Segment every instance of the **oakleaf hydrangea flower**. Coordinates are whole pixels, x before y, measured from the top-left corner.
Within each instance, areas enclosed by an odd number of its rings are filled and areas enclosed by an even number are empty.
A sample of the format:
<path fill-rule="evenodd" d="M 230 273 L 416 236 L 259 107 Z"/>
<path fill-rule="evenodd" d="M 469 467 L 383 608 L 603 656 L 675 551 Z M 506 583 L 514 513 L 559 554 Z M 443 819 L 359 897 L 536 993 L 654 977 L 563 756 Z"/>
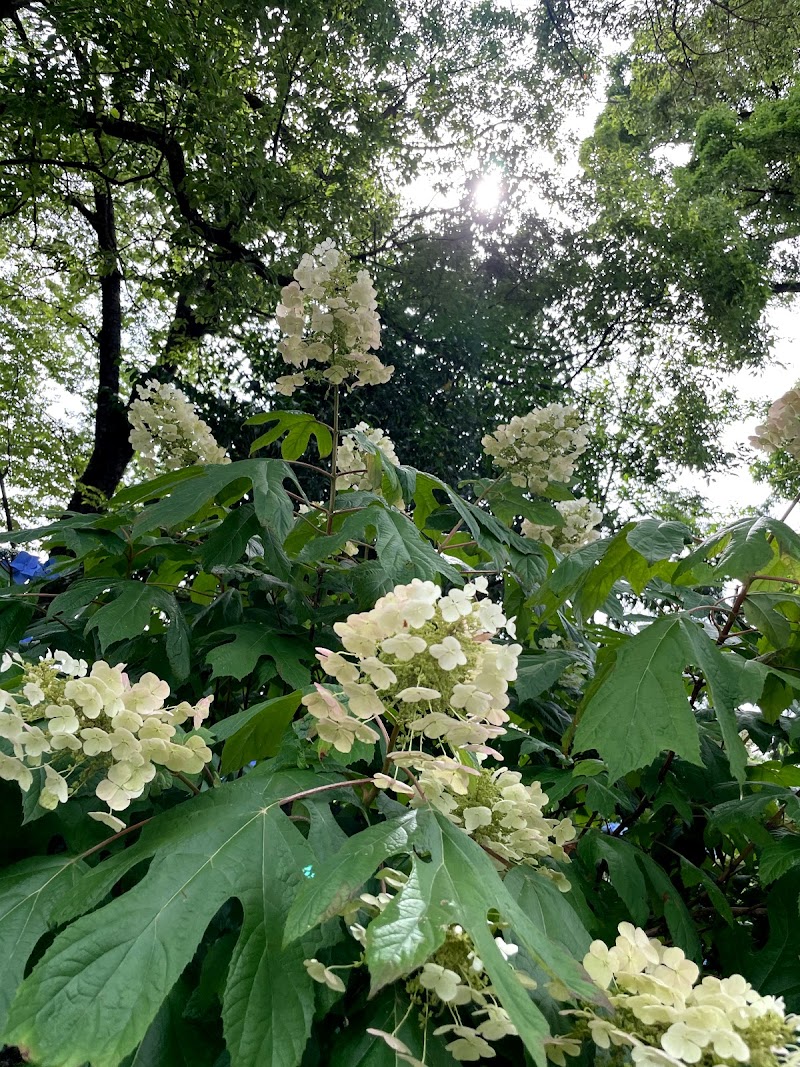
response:
<path fill-rule="evenodd" d="M 443 596 L 440 586 L 416 579 L 381 597 L 371 611 L 351 615 L 333 627 L 344 645 L 344 653 L 317 650 L 324 670 L 341 686 L 336 694 L 320 685 L 302 701 L 316 721 L 316 732 L 340 751 L 349 751 L 355 739 L 376 741 L 378 734 L 369 723 L 385 715 L 396 730 L 399 747 L 430 737 L 454 747 L 482 745 L 505 732 L 508 683 L 515 679 L 520 645 L 501 646 L 489 640 L 506 624 L 500 607 L 487 598 L 478 599 L 487 589 L 486 579 L 481 578 Z"/>
<path fill-rule="evenodd" d="M 38 799 L 39 806 L 51 811 L 77 793 L 84 795 L 91 790 L 111 811 L 89 813 L 91 817 L 119 830 L 123 824 L 109 812 L 124 810 L 145 791 L 160 767 L 173 772 L 197 774 L 211 758 L 211 752 L 200 735 L 185 736 L 178 728 L 190 718 L 197 725 L 207 716 L 210 700 L 207 696 L 194 706 L 186 702 L 170 707 L 164 706 L 170 694 L 169 685 L 150 672 L 131 684 L 123 666 L 97 661 L 89 671 L 87 663 L 60 652 L 44 657 L 34 664 L 24 664 L 17 692 L 0 691 L 0 734 L 11 746 L 14 755 L 0 754 L 0 778 L 17 782 L 25 792 L 31 787 L 35 768 L 44 768 L 44 783 Z"/>
<path fill-rule="evenodd" d="M 787 1015 L 782 997 L 759 995 L 743 976 L 737 974 L 721 979 L 709 975 L 699 980 L 699 969 L 679 948 L 666 946 L 630 923 L 622 922 L 615 944 L 610 947 L 601 941 L 594 941 L 583 961 L 585 969 L 599 986 L 606 990 L 615 1014 L 610 1018 L 599 1015 L 591 1006 L 571 1013 L 587 1021 L 591 1038 L 599 1048 L 628 1047 L 636 1065 L 685 1065 L 708 1062 L 778 1065 L 796 1056 L 800 1025 L 800 1017 Z"/>
<path fill-rule="evenodd" d="M 531 539 L 550 546 L 566 554 L 599 539 L 600 534 L 595 528 L 602 520 L 602 512 L 585 497 L 579 499 L 556 502 L 555 507 L 565 520 L 563 526 L 535 524 L 526 519 L 522 522 L 522 534 Z"/>
<path fill-rule="evenodd" d="M 177 469 L 193 465 L 230 463 L 223 448 L 217 444 L 207 424 L 199 418 L 193 406 L 183 392 L 171 384 L 151 380 L 138 388 L 137 397 L 130 405 L 129 418 L 132 428 L 129 439 L 143 467 L 150 472 Z"/>
<path fill-rule="evenodd" d="M 383 365 L 374 352 L 380 345 L 380 321 L 377 311 L 376 294 L 367 270 L 352 271 L 348 255 L 337 250 L 331 241 L 325 241 L 303 257 L 294 273 L 294 280 L 282 289 L 276 317 L 283 336 L 278 346 L 282 359 L 296 372 L 277 378 L 277 392 L 288 396 L 308 381 L 318 381 L 336 385 L 347 382 L 352 387 L 386 383 L 395 368 Z"/>
<path fill-rule="evenodd" d="M 345 985 L 341 978 L 317 959 L 305 959 L 304 965 L 309 975 L 313 980 L 325 985 L 332 990 L 336 992 L 345 992 Z"/>
<path fill-rule="evenodd" d="M 570 862 L 563 846 L 575 838 L 575 829 L 570 819 L 549 819 L 542 813 L 550 801 L 538 781 L 524 786 L 519 772 L 501 768 L 492 772 L 484 768 L 465 775 L 463 765 L 454 760 L 441 758 L 416 762 L 422 796 L 415 794 L 410 802 L 413 807 L 429 803 L 489 851 L 490 856 L 509 863 L 539 864 L 542 859 L 551 858 L 560 862 Z M 570 890 L 569 882 L 561 873 L 542 866 L 541 873 L 552 878 L 563 892 Z"/>
<path fill-rule="evenodd" d="M 343 434 L 337 452 L 337 472 L 336 489 L 341 490 L 351 489 L 368 490 L 374 487 L 367 469 L 369 453 L 360 447 L 353 433 Z M 392 440 L 384 431 L 378 428 L 370 428 L 364 421 L 355 426 L 355 431 L 363 434 L 393 465 L 400 465 Z"/>
<path fill-rule="evenodd" d="M 519 1033 L 507 1012 L 499 1002 L 469 934 L 458 923 L 447 927 L 444 941 L 431 957 L 406 977 L 406 992 L 417 1006 L 424 1022 L 444 1015 L 452 1021 L 433 1029 L 434 1035 L 447 1035 L 446 1048 L 456 1060 L 469 1063 L 497 1055 L 491 1043 Z M 354 938 L 363 946 L 367 939 L 367 930 L 361 922 L 350 922 L 353 917 L 366 915 L 365 922 L 381 914 L 394 898 L 391 894 L 382 892 L 377 896 L 362 894 L 356 901 L 345 904 L 345 919 Z M 388 886 L 401 890 L 407 881 L 407 876 L 398 871 L 387 869 L 377 873 Z M 393 1035 L 377 1029 L 367 1031 L 382 1039 L 394 1051 L 408 1048 Z M 517 948 L 496 937 L 498 946 L 503 944 L 506 961 L 510 960 Z M 402 1054 L 398 1059 L 424 1067 L 419 1061 Z M 327 981 L 321 971 L 311 975 L 318 981 Z M 521 980 L 523 976 L 509 963 L 510 970 Z M 310 974 L 309 962 L 322 966 L 316 961 L 305 961 Z M 488 922 L 493 932 L 497 928 Z"/>
<path fill-rule="evenodd" d="M 756 427 L 755 434 L 748 439 L 754 447 L 770 452 L 784 450 L 796 458 L 800 458 L 800 385 L 796 385 L 773 403 L 769 409 L 765 423 Z"/>
<path fill-rule="evenodd" d="M 566 482 L 573 476 L 576 461 L 588 446 L 587 427 L 581 423 L 578 411 L 574 408 L 558 404 L 551 404 L 522 416 L 514 416 L 509 423 L 498 426 L 496 430 L 482 439 L 484 450 L 501 470 L 507 471 L 513 484 L 530 490 L 535 493 L 543 493 L 550 482 Z"/>

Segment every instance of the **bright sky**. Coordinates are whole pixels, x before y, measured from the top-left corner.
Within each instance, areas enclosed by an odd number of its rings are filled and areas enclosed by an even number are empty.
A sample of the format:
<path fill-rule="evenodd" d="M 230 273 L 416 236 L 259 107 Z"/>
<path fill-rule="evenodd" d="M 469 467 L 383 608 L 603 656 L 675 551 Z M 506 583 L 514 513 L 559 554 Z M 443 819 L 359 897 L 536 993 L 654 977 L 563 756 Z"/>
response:
<path fill-rule="evenodd" d="M 774 334 L 773 360 L 758 371 L 748 369 L 733 374 L 724 382 L 749 400 L 772 402 L 800 380 L 800 298 L 796 297 L 787 303 L 775 303 L 768 309 L 767 322 Z M 709 479 L 689 470 L 678 487 L 702 492 L 715 512 L 740 514 L 746 508 L 763 506 L 771 492 L 768 485 L 754 482 L 746 460 L 730 468 L 728 472 Z M 455 191 L 448 199 L 436 193 L 432 176 L 422 174 L 404 191 L 408 202 L 415 208 L 434 206 L 445 207 L 457 203 L 461 196 Z M 473 200 L 477 211 L 489 213 L 496 207 L 503 195 L 502 173 L 496 169 L 487 173 L 475 188 Z M 565 132 L 582 139 L 590 135 L 604 103 L 601 92 L 588 102 L 582 113 L 572 115 L 566 123 Z M 755 417 L 745 422 L 732 424 L 722 436 L 720 444 L 724 450 L 734 450 L 747 440 L 761 420 Z M 576 151 L 572 157 L 565 160 L 562 169 L 565 179 L 577 176 L 579 169 Z M 673 153 L 675 163 L 682 164 L 689 150 L 688 146 L 678 146 Z M 778 515 L 785 507 L 781 501 L 771 512 Z M 549 205 L 542 199 L 542 209 L 546 211 Z M 530 198 L 535 201 L 535 190 Z"/>
<path fill-rule="evenodd" d="M 731 376 L 731 382 L 742 395 L 758 400 L 774 401 L 800 379 L 800 301 L 795 297 L 789 305 L 775 305 L 768 310 L 767 321 L 775 332 L 774 359 L 757 374 L 751 370 L 743 370 Z M 708 481 L 694 482 L 716 509 L 740 511 L 746 507 L 763 505 L 770 495 L 769 486 L 754 482 L 745 463 Z M 722 437 L 721 444 L 725 449 L 732 449 L 751 436 L 760 419 L 754 418 L 746 422 L 732 425 Z M 783 507 L 782 503 L 777 509 L 771 509 L 773 514 L 779 514 Z"/>

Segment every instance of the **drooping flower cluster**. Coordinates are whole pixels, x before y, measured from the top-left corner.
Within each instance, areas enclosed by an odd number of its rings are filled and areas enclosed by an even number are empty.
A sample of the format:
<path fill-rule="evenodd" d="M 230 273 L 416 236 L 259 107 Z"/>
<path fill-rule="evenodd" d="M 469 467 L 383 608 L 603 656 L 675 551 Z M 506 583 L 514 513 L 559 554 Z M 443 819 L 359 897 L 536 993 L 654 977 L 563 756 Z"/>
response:
<path fill-rule="evenodd" d="M 183 392 L 172 385 L 151 380 L 138 387 L 137 396 L 130 405 L 129 420 L 132 427 L 129 440 L 145 470 L 150 471 L 179 469 L 185 466 L 228 463 L 224 448 L 218 445 L 206 423 L 199 418 L 193 406 Z"/>
<path fill-rule="evenodd" d="M 581 423 L 578 411 L 574 408 L 558 404 L 551 404 L 522 416 L 514 416 L 509 423 L 498 426 L 494 433 L 484 436 L 482 442 L 485 452 L 492 457 L 494 465 L 509 473 L 513 484 L 541 494 L 550 482 L 566 482 L 573 476 L 576 461 L 588 446 L 587 427 Z"/>
<path fill-rule="evenodd" d="M 446 1050 L 458 1061 L 475 1062 L 485 1058 L 495 1058 L 496 1052 L 490 1043 L 518 1033 L 507 1012 L 498 1001 L 484 967 L 467 932 L 457 923 L 447 928 L 444 942 L 423 965 L 407 976 L 406 991 L 418 1009 L 423 1026 L 443 1015 L 448 1020 L 433 1030 L 434 1036 L 447 1036 Z M 366 945 L 367 930 L 364 924 L 381 913 L 394 898 L 388 889 L 401 890 L 407 881 L 407 875 L 387 867 L 376 875 L 386 888 L 377 894 L 364 893 L 346 905 L 343 913 L 351 934 L 362 946 Z M 308 959 L 304 963 L 310 977 L 334 990 L 344 991 L 344 983 L 335 972 L 354 966 L 325 967 L 318 959 Z M 397 1054 L 397 1059 L 416 1067 L 425 1066 L 395 1034 L 369 1027 L 368 1032 L 385 1041 Z M 500 937 L 497 926 L 489 924 L 495 936 L 495 942 L 508 963 L 518 953 L 518 947 Z M 533 988 L 535 984 L 524 972 L 513 970 L 523 985 Z"/>
<path fill-rule="evenodd" d="M 600 533 L 595 529 L 602 520 L 602 513 L 586 496 L 576 500 L 560 501 L 554 505 L 564 519 L 563 526 L 535 524 L 526 519 L 522 522 L 522 532 L 523 536 L 550 546 L 565 554 L 599 539 Z"/>
<path fill-rule="evenodd" d="M 397 730 L 396 741 L 401 748 L 424 737 L 455 748 L 468 747 L 486 752 L 486 742 L 505 732 L 508 683 L 515 679 L 521 645 L 498 645 L 489 640 L 508 623 L 500 607 L 488 598 L 477 599 L 487 589 L 486 579 L 480 578 L 445 595 L 433 582 L 415 579 L 380 598 L 372 611 L 352 615 L 333 627 L 344 645 L 344 654 L 318 649 L 324 671 L 338 682 L 342 692 L 335 695 L 323 686 L 303 698 L 320 737 L 340 751 L 349 753 L 355 739 L 374 743 L 379 735 L 369 723 L 384 715 Z"/>
<path fill-rule="evenodd" d="M 337 476 L 336 486 L 337 490 L 357 489 L 367 490 L 373 487 L 368 468 L 368 453 L 360 447 L 353 432 L 343 435 L 337 453 Z M 392 440 L 384 431 L 378 428 L 370 428 L 364 421 L 355 426 L 355 431 L 362 433 L 393 465 L 400 465 Z"/>
<path fill-rule="evenodd" d="M 538 865 L 545 856 L 561 862 L 570 862 L 563 845 L 575 838 L 575 828 L 569 818 L 549 819 L 542 813 L 550 801 L 537 780 L 527 786 L 521 783 L 521 773 L 502 768 L 492 771 L 467 767 L 453 759 L 429 757 L 425 753 L 409 752 L 400 754 L 395 763 L 414 766 L 419 772 L 419 786 L 424 797 L 414 789 L 410 803 L 414 806 L 430 803 L 481 845 L 502 869 L 503 862 Z M 542 866 L 541 873 L 551 877 L 562 891 L 567 892 L 570 886 L 564 874 Z"/>
<path fill-rule="evenodd" d="M 754 447 L 770 452 L 781 449 L 786 451 L 796 458 L 800 458 L 800 385 L 794 387 L 774 402 L 769 409 L 766 420 L 763 424 L 756 427 L 755 434 L 748 439 Z"/>
<path fill-rule="evenodd" d="M 191 718 L 196 729 L 207 716 L 212 697 L 204 697 L 196 706 L 185 702 L 165 708 L 170 686 L 150 672 L 132 685 L 122 665 L 112 666 L 103 661 L 95 662 L 89 672 L 87 663 L 57 651 L 30 665 L 15 657 L 22 669 L 19 692 L 0 691 L 0 737 L 11 743 L 12 756 L 0 751 L 0 778 L 17 782 L 24 792 L 32 786 L 34 771 L 43 767 L 44 781 L 37 803 L 49 811 L 79 791 L 92 792 L 114 812 L 126 809 L 132 800 L 142 795 L 160 766 L 175 773 L 197 774 L 211 758 L 211 752 L 199 734 L 185 735 L 178 728 Z M 106 812 L 91 812 L 91 817 L 120 829 L 125 824 Z"/>
<path fill-rule="evenodd" d="M 277 379 L 277 392 L 288 396 L 308 381 L 321 381 L 336 385 L 349 381 L 351 387 L 386 383 L 395 368 L 383 365 L 374 352 L 380 345 L 380 321 L 377 311 L 376 294 L 367 270 L 352 271 L 347 254 L 337 250 L 331 241 L 325 241 L 303 256 L 294 274 L 295 280 L 281 290 L 281 301 L 276 310 L 277 321 L 283 335 L 278 348 L 285 363 L 299 370 Z"/>
<path fill-rule="evenodd" d="M 800 1024 L 800 1017 L 787 1015 L 782 997 L 760 996 L 740 974 L 721 979 L 707 975 L 698 983 L 699 969 L 678 947 L 668 947 L 629 923 L 619 923 L 619 936 L 610 948 L 603 941 L 593 941 L 583 965 L 598 986 L 606 990 L 616 1013 L 610 1018 L 590 1008 L 572 1013 L 587 1021 L 590 1036 L 599 1048 L 628 1048 L 634 1064 L 673 1067 L 702 1063 L 742 1063 L 768 1067 L 784 1062 L 789 1055 L 796 1055 Z"/>

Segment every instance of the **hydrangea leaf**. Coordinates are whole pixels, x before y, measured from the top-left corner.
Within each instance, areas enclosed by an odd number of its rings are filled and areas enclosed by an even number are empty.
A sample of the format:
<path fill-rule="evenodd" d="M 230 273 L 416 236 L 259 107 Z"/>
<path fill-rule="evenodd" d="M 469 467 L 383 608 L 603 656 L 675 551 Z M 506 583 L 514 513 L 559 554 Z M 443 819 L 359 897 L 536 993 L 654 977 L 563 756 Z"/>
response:
<path fill-rule="evenodd" d="M 124 871 L 147 858 L 154 859 L 146 874 L 132 889 L 72 923 L 57 938 L 22 985 L 13 1004 L 6 1041 L 29 1048 L 32 1059 L 43 1067 L 114 1067 L 142 1041 L 169 992 L 193 956 L 209 923 L 222 905 L 235 896 L 244 906 L 244 920 L 223 999 L 225 1034 L 233 1067 L 269 1063 L 275 1067 L 295 1067 L 307 1040 L 314 1008 L 314 988 L 301 962 L 310 945 L 281 947 L 283 924 L 293 889 L 304 881 L 303 871 L 315 858 L 306 841 L 273 801 L 298 790 L 319 784 L 319 776 L 302 772 L 253 773 L 238 781 L 206 793 L 150 821 L 138 843 L 98 867 L 89 878 L 87 899 L 93 900 L 116 883 Z"/>
<path fill-rule="evenodd" d="M 788 834 L 762 849 L 759 859 L 759 876 L 762 886 L 774 881 L 793 868 L 800 865 L 800 835 L 794 834 Z"/>
<path fill-rule="evenodd" d="M 85 864 L 73 858 L 58 855 L 25 860 L 6 869 L 0 878 L 0 958 L 3 962 L 3 975 L 0 984 L 0 1035 L 4 1031 L 9 1005 L 23 976 L 27 960 L 36 943 L 50 926 L 55 907 L 63 893 L 75 885 L 87 869 Z"/>
<path fill-rule="evenodd" d="M 228 774 L 243 767 L 251 761 L 275 755 L 278 750 L 281 739 L 299 706 L 301 698 L 301 692 L 292 693 L 264 702 L 228 739 L 223 749 L 221 760 L 221 773 Z"/>
<path fill-rule="evenodd" d="M 145 631 L 155 610 L 167 614 L 169 621 L 166 631 L 166 650 L 169 661 L 177 680 L 181 681 L 188 676 L 190 669 L 190 647 L 188 627 L 175 597 L 168 591 L 146 583 L 132 580 L 128 581 L 117 581 L 112 584 L 112 591 L 116 594 L 112 600 L 98 609 L 90 618 L 86 627 L 87 631 L 95 630 L 103 652 L 118 642 L 139 636 Z"/>
<path fill-rule="evenodd" d="M 708 872 L 692 863 L 682 855 L 680 861 L 681 878 L 684 886 L 688 889 L 698 885 L 702 885 L 715 909 L 729 927 L 735 927 L 735 919 L 731 907 L 716 882 Z"/>
<path fill-rule="evenodd" d="M 781 648 L 789 644 L 793 627 L 800 617 L 800 597 L 783 592 L 775 593 L 754 591 L 752 586 L 744 602 L 744 611 L 749 623 L 756 628 L 777 648 Z M 755 582 L 756 586 L 768 584 Z"/>
<path fill-rule="evenodd" d="M 15 647 L 18 641 L 24 634 L 27 627 L 33 616 L 34 610 L 33 605 L 13 598 L 13 595 L 0 597 L 0 649 Z"/>
<path fill-rule="evenodd" d="M 701 965 L 703 957 L 703 952 L 696 925 L 688 909 L 676 887 L 663 868 L 644 852 L 637 850 L 637 859 L 652 888 L 655 898 L 658 903 L 657 914 L 663 911 L 672 943 L 683 949 L 687 957 Z"/>
<path fill-rule="evenodd" d="M 729 526 L 714 532 L 691 553 L 680 561 L 675 577 L 691 571 L 695 563 L 718 556 L 715 567 L 717 574 L 744 580 L 763 569 L 768 569 L 773 560 L 783 552 L 795 560 L 800 559 L 800 536 L 783 522 L 763 515 L 745 517 L 737 520 Z M 774 544 L 769 540 L 774 537 Z"/>
<path fill-rule="evenodd" d="M 307 541 L 298 554 L 297 559 L 301 562 L 317 562 L 340 553 L 348 540 L 364 540 L 366 528 L 371 524 L 375 526 L 374 515 L 381 509 L 376 504 L 349 514 L 336 523 L 336 529 L 329 534 L 318 534 Z"/>
<path fill-rule="evenodd" d="M 251 485 L 256 514 L 262 526 L 271 531 L 282 541 L 288 533 L 293 521 L 293 505 L 283 486 L 284 479 L 298 484 L 290 467 L 281 460 L 245 460 L 232 463 L 205 467 L 200 477 L 194 477 L 175 486 L 169 495 L 146 507 L 134 522 L 134 534 L 139 535 L 158 528 L 173 528 L 196 516 L 219 494 L 232 489 L 236 498 L 241 497 Z"/>
<path fill-rule="evenodd" d="M 590 691 L 582 705 L 574 745 L 576 751 L 596 750 L 607 762 L 610 780 L 615 781 L 630 771 L 647 766 L 663 751 L 670 750 L 694 764 L 701 765 L 698 730 L 686 693 L 682 672 L 687 660 L 680 617 L 672 617 L 654 622 L 621 646 L 613 663 L 598 686 Z"/>
<path fill-rule="evenodd" d="M 368 926 L 366 954 L 374 991 L 421 965 L 443 940 L 448 925 L 459 924 L 467 930 L 493 984 L 535 1061 L 543 1067 L 546 1061 L 542 1043 L 549 1033 L 547 1024 L 496 945 L 486 920 L 491 910 L 499 912 L 533 960 L 575 992 L 592 1001 L 598 992 L 573 957 L 532 922 L 505 888 L 486 853 L 473 840 L 438 813 L 426 808 L 370 828 L 350 839 L 335 857 L 320 867 L 314 879 L 300 893 L 287 919 L 286 936 L 289 940 L 301 936 L 317 924 L 339 912 L 383 861 L 401 853 L 412 855 L 413 873 L 407 884 L 381 914 Z"/>
<path fill-rule="evenodd" d="M 377 536 L 377 555 L 384 568 L 396 583 L 408 583 L 415 577 L 425 580 L 433 579 L 441 576 L 459 585 L 464 582 L 458 570 L 444 560 L 404 514 L 393 510 L 376 508 L 372 517 Z"/>
<path fill-rule="evenodd" d="M 574 599 L 575 608 L 583 618 L 588 618 L 604 604 L 617 580 L 624 576 L 637 591 L 643 589 L 651 574 L 651 569 L 644 556 L 629 543 L 628 535 L 634 532 L 635 528 L 634 524 L 629 524 L 612 538 L 598 565 L 590 568 L 578 586 Z"/>
<path fill-rule="evenodd" d="M 248 419 L 245 425 L 260 425 L 271 422 L 276 424 L 255 440 L 249 449 L 251 455 L 287 434 L 281 445 L 281 454 L 285 460 L 297 460 L 306 451 L 311 435 L 315 437 L 319 456 L 323 458 L 332 452 L 332 436 L 329 428 L 308 413 L 295 411 L 274 411 L 259 414 Z"/>
<path fill-rule="evenodd" d="M 301 937 L 321 923 L 337 914 L 383 862 L 395 855 L 409 853 L 417 830 L 418 812 L 413 810 L 396 819 L 379 823 L 349 838 L 336 855 L 320 866 L 313 881 L 307 882 L 292 904 L 285 925 L 285 938 L 288 943 Z"/>
<path fill-rule="evenodd" d="M 138 636 L 145 631 L 155 607 L 153 592 L 160 592 L 142 582 L 134 581 L 114 583 L 113 590 L 116 595 L 111 601 L 100 608 L 92 615 L 86 627 L 87 631 L 96 630 L 101 649 L 104 653 L 109 647 L 123 640 Z"/>
<path fill-rule="evenodd" d="M 213 1067 L 221 1051 L 220 1043 L 209 1039 L 209 1035 L 184 1015 L 188 999 L 192 991 L 190 984 L 180 978 L 165 1000 L 135 1053 L 125 1060 L 121 1067 L 187 1067 Z"/>
<path fill-rule="evenodd" d="M 229 566 L 243 558 L 249 540 L 259 532 L 260 526 L 253 504 L 245 504 L 233 509 L 210 535 L 203 546 L 200 555 L 204 568 L 209 569 L 218 566 Z"/>
<path fill-rule="evenodd" d="M 748 757 L 746 748 L 740 736 L 736 712 L 741 704 L 755 702 L 761 694 L 765 677 L 763 665 L 756 663 L 751 668 L 747 661 L 722 651 L 716 643 L 699 625 L 684 618 L 682 625 L 695 664 L 703 673 L 709 693 L 720 727 L 732 773 L 739 783 L 745 782 Z"/>
<path fill-rule="evenodd" d="M 567 668 L 575 662 L 575 657 L 568 652 L 555 651 L 534 655 L 522 656 L 519 661 L 515 689 L 520 700 L 532 700 L 550 688 Z"/>
<path fill-rule="evenodd" d="M 197 465 L 177 469 L 160 474 L 155 477 L 128 487 L 124 487 L 114 495 L 108 503 L 109 509 L 116 510 L 126 505 L 144 503 L 160 499 L 177 485 L 184 481 L 194 478 L 202 477 L 205 468 Z"/>
<path fill-rule="evenodd" d="M 564 517 L 554 506 L 546 501 L 531 500 L 521 488 L 512 484 L 508 479 L 501 479 L 498 483 L 490 484 L 483 490 L 487 501 L 492 511 L 501 521 L 510 525 L 517 516 L 521 516 L 536 524 L 560 527 L 564 525 Z"/>
<path fill-rule="evenodd" d="M 734 971 L 740 971 L 762 995 L 771 994 L 784 997 L 788 1011 L 796 1012 L 800 1006 L 800 969 L 797 962 L 800 957 L 800 925 L 798 921 L 798 895 L 800 891 L 800 872 L 795 869 L 780 879 L 767 897 L 767 908 L 769 923 L 769 937 L 763 947 L 754 953 L 748 937 L 733 937 L 732 951 L 723 953 L 723 965 Z"/>
<path fill-rule="evenodd" d="M 574 958 L 559 944 L 553 941 L 516 902 L 501 881 L 488 856 L 477 843 L 438 812 L 430 812 L 427 839 L 431 855 L 426 864 L 431 892 L 429 915 L 432 921 L 458 923 L 468 932 L 504 1007 L 519 1030 L 520 1036 L 536 1063 L 544 1067 L 546 1059 L 541 1042 L 549 1033 L 548 1026 L 498 947 L 487 923 L 487 914 L 495 909 L 511 927 L 513 938 L 539 966 L 577 995 L 590 1002 L 597 999 L 597 989 Z"/>
<path fill-rule="evenodd" d="M 259 659 L 265 655 L 274 660 L 280 676 L 294 688 L 302 688 L 310 684 L 310 671 L 302 662 L 303 658 L 309 660 L 314 657 L 310 646 L 302 639 L 275 633 L 261 623 L 251 622 L 224 628 L 213 635 L 217 640 L 217 645 L 207 654 L 207 662 L 213 668 L 212 679 L 219 677 L 231 677 L 241 680 L 252 673 Z M 234 640 L 220 645 L 219 641 L 232 635 Z"/>
<path fill-rule="evenodd" d="M 607 865 L 609 878 L 614 889 L 627 908 L 633 922 L 638 925 L 645 923 L 649 914 L 645 880 L 638 864 L 635 849 L 627 842 L 613 836 L 590 830 L 579 842 L 578 851 L 581 861 L 595 869 L 602 861 Z"/>
<path fill-rule="evenodd" d="M 577 591 L 583 581 L 609 549 L 611 541 L 607 539 L 600 539 L 572 552 L 558 564 L 537 592 L 536 601 L 545 608 L 544 619 L 548 618 L 555 613 L 558 608 Z"/>
<path fill-rule="evenodd" d="M 628 532 L 626 538 L 629 545 L 643 556 L 649 565 L 667 559 L 683 551 L 685 543 L 692 540 L 692 532 L 685 524 L 675 521 L 662 521 L 656 518 L 649 518 L 640 521 Z"/>
<path fill-rule="evenodd" d="M 549 879 L 539 874 L 533 869 L 523 865 L 511 869 L 503 880 L 506 888 L 532 922 L 547 934 L 552 941 L 560 943 L 576 958 L 582 959 L 588 950 L 592 938 L 575 909 L 570 902 L 570 894 L 565 894 Z"/>

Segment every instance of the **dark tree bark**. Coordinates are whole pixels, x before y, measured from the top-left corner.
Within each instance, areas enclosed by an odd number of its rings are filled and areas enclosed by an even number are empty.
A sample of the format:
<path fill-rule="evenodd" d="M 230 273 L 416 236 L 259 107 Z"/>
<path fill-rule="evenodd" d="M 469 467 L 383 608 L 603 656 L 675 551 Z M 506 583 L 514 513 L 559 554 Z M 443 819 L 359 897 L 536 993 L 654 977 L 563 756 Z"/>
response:
<path fill-rule="evenodd" d="M 120 383 L 122 320 L 121 299 L 122 276 L 119 267 L 113 199 L 109 190 L 96 191 L 94 196 L 95 210 L 84 209 L 83 213 L 94 229 L 97 236 L 100 259 L 101 326 L 98 336 L 98 385 L 95 418 L 93 450 L 86 468 L 78 483 L 68 506 L 69 511 L 86 512 L 96 510 L 91 491 L 97 491 L 106 497 L 112 495 L 132 454 L 127 439 L 130 431 L 125 406 L 120 397 Z"/>
<path fill-rule="evenodd" d="M 121 336 L 121 276 L 114 257 L 114 271 L 101 277 L 102 326 L 98 339 L 99 375 L 93 451 L 84 473 L 79 481 L 69 505 L 69 511 L 88 512 L 96 510 L 82 487 L 96 490 L 108 497 L 114 493 L 134 453 L 129 441 L 130 425 L 128 418 L 130 403 L 124 404 L 120 396 Z M 176 358 L 186 345 L 197 341 L 211 331 L 211 326 L 198 320 L 187 296 L 181 292 L 177 297 L 174 315 L 168 331 L 163 352 L 156 366 L 142 374 L 133 387 L 132 398 L 139 384 L 152 379 L 172 381 L 176 372 Z M 103 195 L 103 207 L 107 208 L 106 225 L 95 226 L 101 248 L 111 250 L 111 242 L 116 250 L 112 201 Z M 93 218 L 100 218 L 100 203 L 92 214 Z"/>

